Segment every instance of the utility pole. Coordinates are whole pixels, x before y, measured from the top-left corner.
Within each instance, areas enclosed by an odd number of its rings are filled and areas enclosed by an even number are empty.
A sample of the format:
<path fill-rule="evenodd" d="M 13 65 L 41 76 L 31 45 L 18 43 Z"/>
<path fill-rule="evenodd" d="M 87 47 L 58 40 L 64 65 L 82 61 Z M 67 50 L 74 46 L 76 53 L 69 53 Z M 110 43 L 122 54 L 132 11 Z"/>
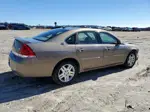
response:
<path fill-rule="evenodd" d="M 57 22 L 54 22 L 55 28 L 57 26 Z"/>

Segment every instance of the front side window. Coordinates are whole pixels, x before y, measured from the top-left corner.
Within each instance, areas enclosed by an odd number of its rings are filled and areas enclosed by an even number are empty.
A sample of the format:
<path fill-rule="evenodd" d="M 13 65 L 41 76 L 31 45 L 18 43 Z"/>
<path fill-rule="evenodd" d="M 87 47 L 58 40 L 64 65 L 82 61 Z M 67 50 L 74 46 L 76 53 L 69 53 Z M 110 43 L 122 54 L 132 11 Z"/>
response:
<path fill-rule="evenodd" d="M 107 44 L 116 44 L 117 43 L 117 39 L 113 36 L 110 34 L 102 32 L 100 32 L 100 36 L 102 43 Z"/>
<path fill-rule="evenodd" d="M 86 31 L 84 32 L 79 32 L 78 35 L 78 44 L 96 44 L 99 42 L 97 40 L 96 33 L 91 31 Z"/>
<path fill-rule="evenodd" d="M 32 38 L 34 39 L 42 41 L 48 41 L 49 39 L 53 39 L 52 38 L 57 36 L 70 30 L 66 29 L 63 29 L 59 28 L 58 29 L 54 29 L 43 33 Z"/>

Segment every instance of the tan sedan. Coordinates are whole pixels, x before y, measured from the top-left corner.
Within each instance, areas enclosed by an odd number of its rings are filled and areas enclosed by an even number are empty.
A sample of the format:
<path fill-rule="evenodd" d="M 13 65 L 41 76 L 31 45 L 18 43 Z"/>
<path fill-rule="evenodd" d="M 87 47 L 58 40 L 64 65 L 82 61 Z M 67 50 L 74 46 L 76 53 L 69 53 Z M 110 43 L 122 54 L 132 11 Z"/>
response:
<path fill-rule="evenodd" d="M 87 71 L 95 69 L 108 67 L 110 66 L 123 65 L 128 68 L 133 67 L 135 63 L 138 58 L 138 49 L 134 44 L 129 44 L 121 43 L 121 41 L 109 32 L 98 29 L 82 28 L 61 28 L 57 29 L 54 29 L 31 38 L 16 38 L 9 56 L 9 64 L 13 72 L 20 76 L 27 77 L 41 77 L 52 76 L 53 80 L 57 83 L 63 85 L 69 84 L 75 77 L 78 73 Z"/>

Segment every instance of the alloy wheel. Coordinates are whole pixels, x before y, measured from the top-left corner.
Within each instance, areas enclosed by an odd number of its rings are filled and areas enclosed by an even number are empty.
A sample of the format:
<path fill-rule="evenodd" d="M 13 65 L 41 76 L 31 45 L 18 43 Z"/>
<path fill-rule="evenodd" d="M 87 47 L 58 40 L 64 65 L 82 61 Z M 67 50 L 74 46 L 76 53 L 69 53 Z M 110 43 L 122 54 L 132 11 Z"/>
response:
<path fill-rule="evenodd" d="M 136 60 L 136 58 L 135 53 L 134 55 L 133 53 L 129 55 L 127 63 L 128 63 L 128 66 L 133 66 Z"/>
<path fill-rule="evenodd" d="M 71 81 L 75 74 L 75 69 L 73 65 L 69 64 L 66 64 L 64 65 L 60 68 L 58 73 L 58 77 L 61 82 L 65 82 L 65 83 L 70 81 L 70 79 Z"/>

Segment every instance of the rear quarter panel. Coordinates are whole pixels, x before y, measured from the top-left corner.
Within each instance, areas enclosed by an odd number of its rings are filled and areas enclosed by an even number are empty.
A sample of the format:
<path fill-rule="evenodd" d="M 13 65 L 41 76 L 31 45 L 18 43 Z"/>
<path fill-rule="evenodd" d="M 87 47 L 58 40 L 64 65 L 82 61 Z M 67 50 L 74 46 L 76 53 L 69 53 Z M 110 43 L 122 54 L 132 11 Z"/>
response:
<path fill-rule="evenodd" d="M 35 63 L 43 65 L 45 68 L 46 66 L 46 71 L 42 71 L 46 73 L 44 74 L 48 74 L 48 73 L 52 74 L 52 72 L 57 63 L 64 59 L 69 58 L 73 58 L 77 60 L 79 63 L 79 60 L 77 56 L 76 57 L 76 52 L 75 45 L 68 45 L 64 43 L 64 44 L 59 43 L 55 42 L 56 43 L 50 42 L 42 42 L 44 43 L 29 44 L 29 45 L 33 50 L 35 53 L 37 58 L 37 62 Z"/>

